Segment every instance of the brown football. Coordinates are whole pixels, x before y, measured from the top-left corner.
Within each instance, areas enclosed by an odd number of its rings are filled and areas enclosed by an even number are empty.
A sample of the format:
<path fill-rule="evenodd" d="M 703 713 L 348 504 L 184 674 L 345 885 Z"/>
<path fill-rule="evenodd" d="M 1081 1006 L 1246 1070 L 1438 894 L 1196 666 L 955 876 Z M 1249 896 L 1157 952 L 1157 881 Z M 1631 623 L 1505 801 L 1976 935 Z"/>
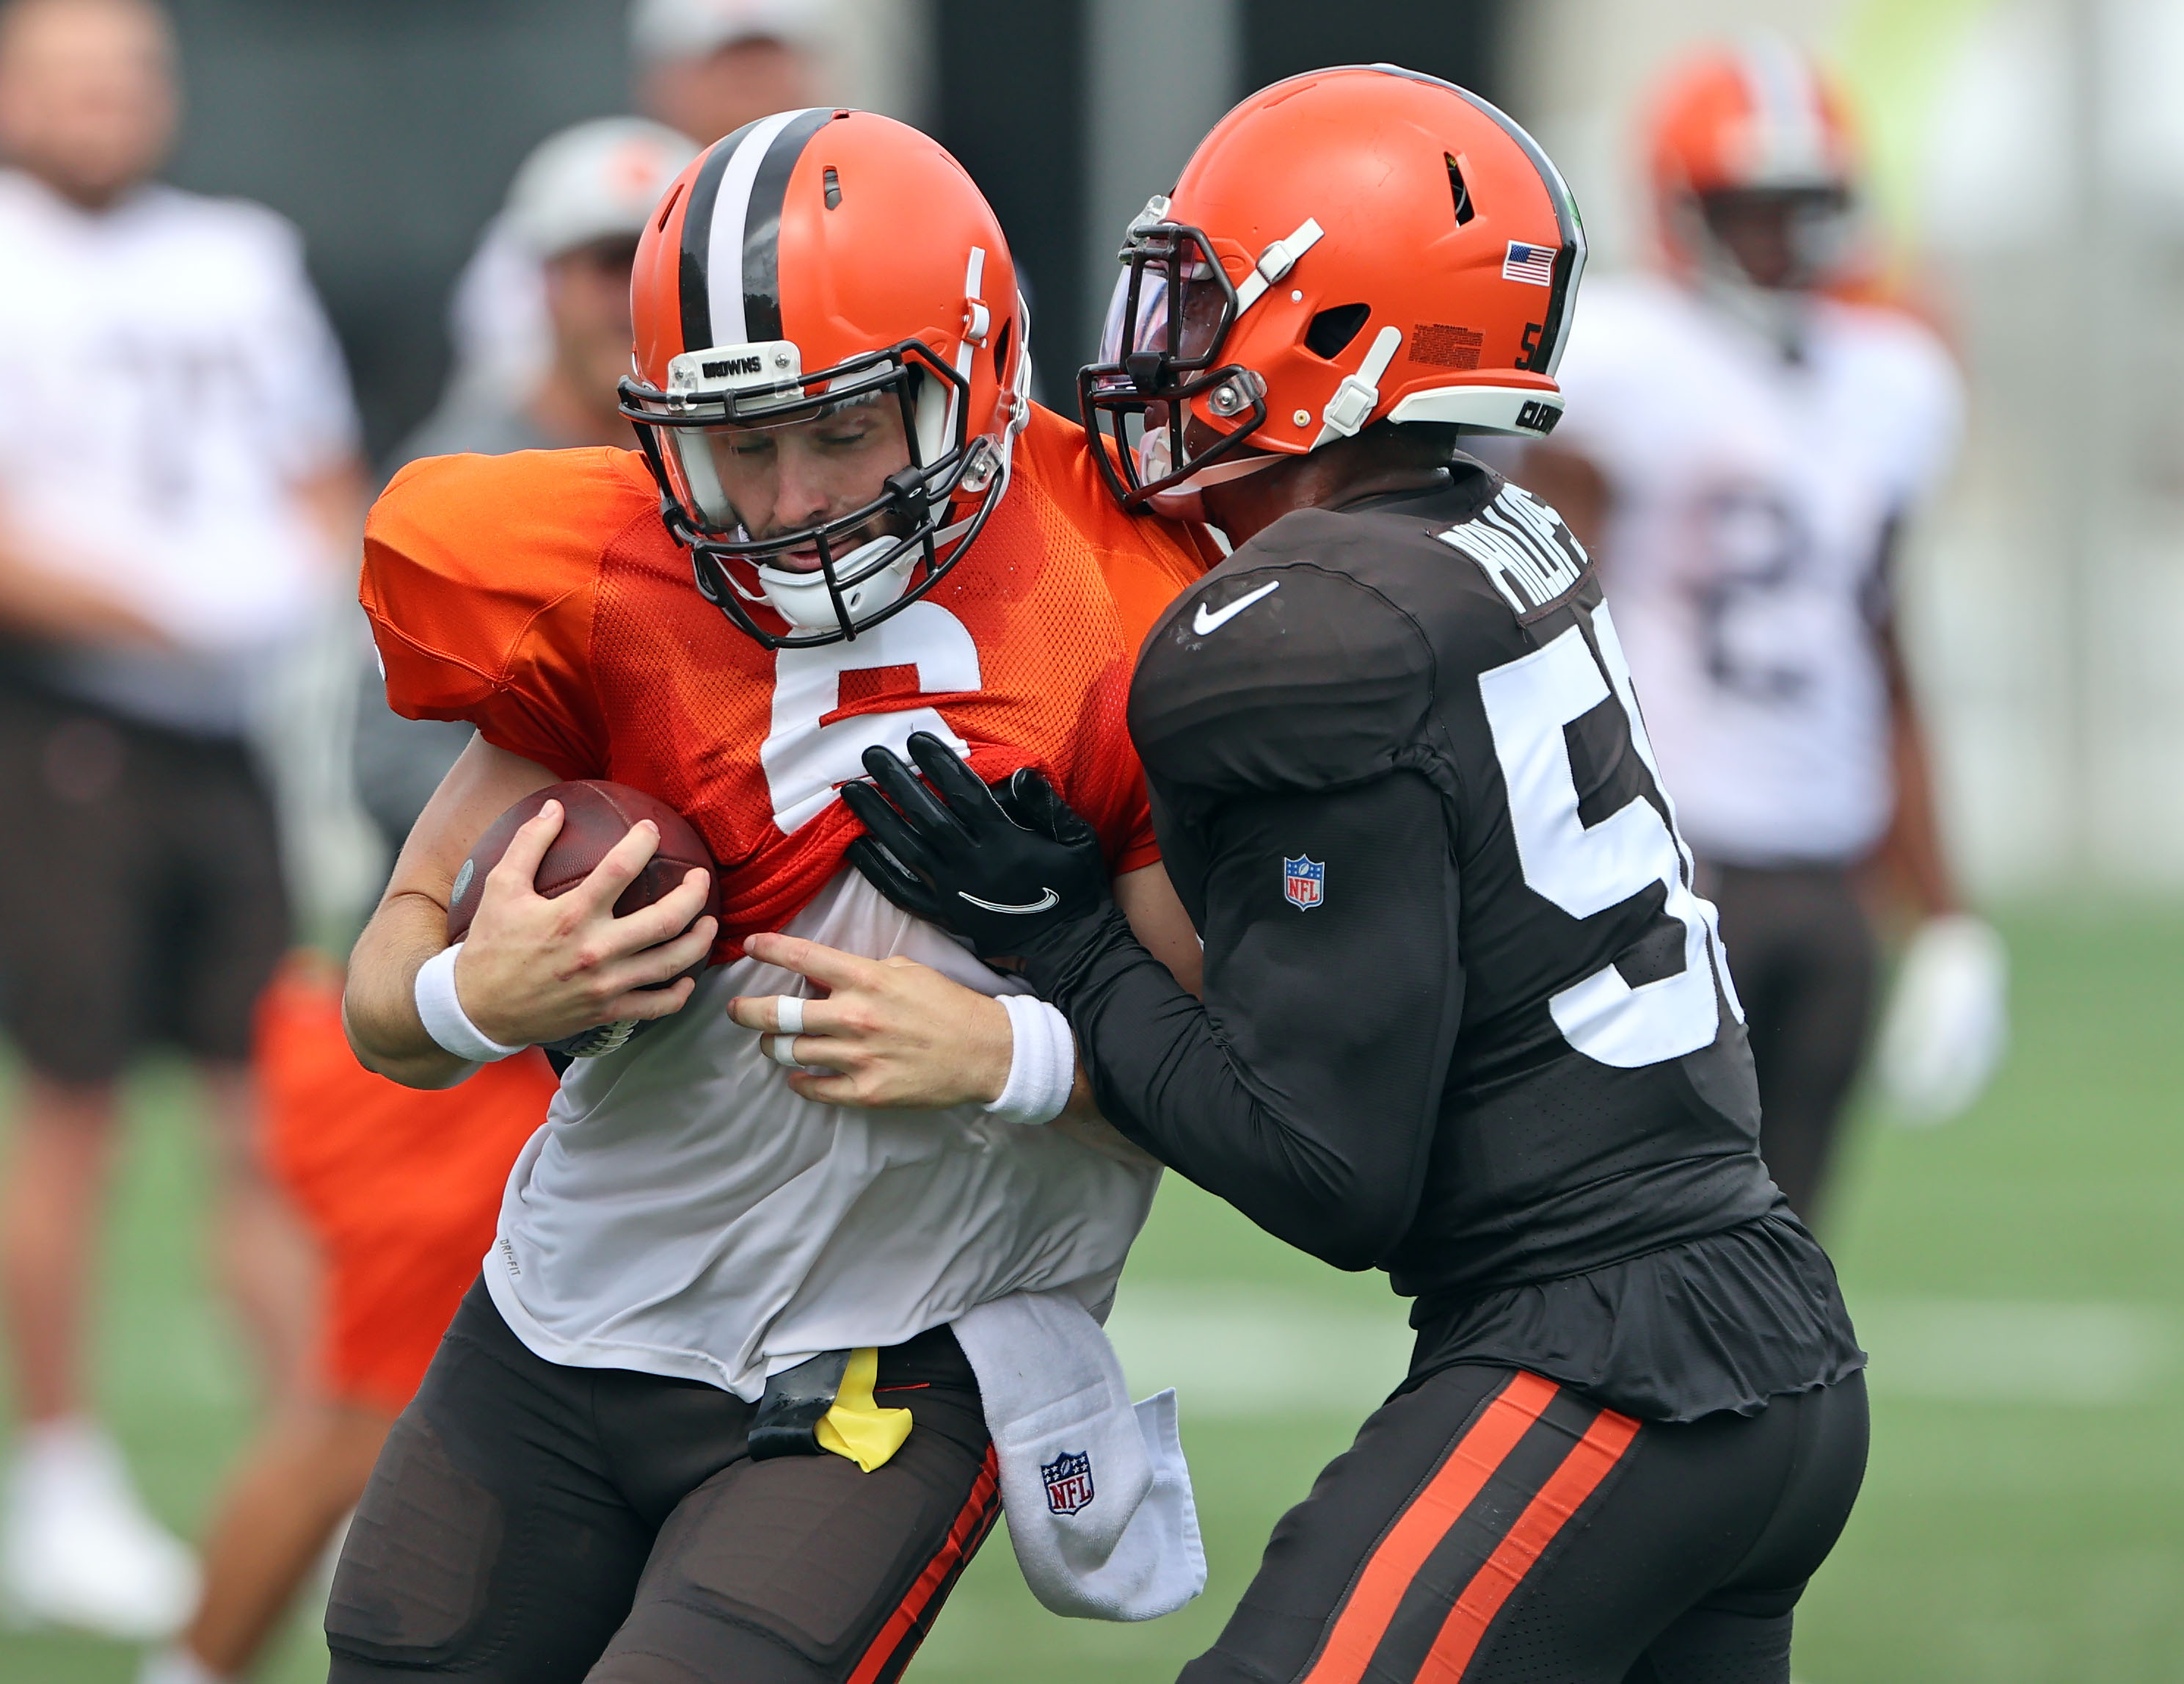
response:
<path fill-rule="evenodd" d="M 654 903 L 677 887 L 691 867 L 703 868 L 710 875 L 707 899 L 699 915 L 719 912 L 721 878 L 704 839 L 685 818 L 656 798 L 629 786 L 607 781 L 585 780 L 558 783 L 530 795 L 511 806 L 482 833 L 455 877 L 447 917 L 449 941 L 463 940 L 475 915 L 488 873 L 498 864 L 516 830 L 551 800 L 563 803 L 565 820 L 536 873 L 535 887 L 542 897 L 554 898 L 582 883 L 637 822 L 649 818 L 660 828 L 660 848 L 615 903 L 616 916 L 627 916 Z"/>

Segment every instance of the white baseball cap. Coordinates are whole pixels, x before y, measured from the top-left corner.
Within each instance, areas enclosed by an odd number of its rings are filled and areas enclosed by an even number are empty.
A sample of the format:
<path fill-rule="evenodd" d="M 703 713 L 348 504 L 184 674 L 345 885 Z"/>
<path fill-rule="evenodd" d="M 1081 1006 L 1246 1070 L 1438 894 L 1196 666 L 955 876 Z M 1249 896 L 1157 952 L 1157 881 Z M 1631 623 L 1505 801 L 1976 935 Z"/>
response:
<path fill-rule="evenodd" d="M 702 58 L 745 40 L 770 38 L 790 46 L 815 49 L 825 47 L 828 37 L 829 9 L 824 0 L 633 0 L 630 17 L 632 53 L 639 61 L 655 62 Z"/>
<path fill-rule="evenodd" d="M 545 259 L 599 239 L 641 234 L 649 216 L 676 176 L 701 149 L 682 133 L 645 118 L 625 117 L 586 121 L 560 131 L 538 145 L 513 177 L 504 215 L 510 233 L 536 257 Z"/>

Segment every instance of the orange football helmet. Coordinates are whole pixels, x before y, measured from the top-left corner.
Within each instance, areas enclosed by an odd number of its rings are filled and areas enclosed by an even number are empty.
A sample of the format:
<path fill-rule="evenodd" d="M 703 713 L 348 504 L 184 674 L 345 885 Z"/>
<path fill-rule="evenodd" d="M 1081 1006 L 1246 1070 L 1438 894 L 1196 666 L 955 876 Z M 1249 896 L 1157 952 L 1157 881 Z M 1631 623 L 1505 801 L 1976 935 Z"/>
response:
<path fill-rule="evenodd" d="M 1858 164 L 1845 99 L 1810 56 L 1784 38 L 1761 34 L 1732 47 L 1712 49 L 1685 63 L 1669 75 L 1652 107 L 1647 143 L 1661 243 L 1672 268 L 1780 289 L 1812 290 L 1833 280 L 1852 254 Z M 1769 212 L 1780 221 L 1780 272 L 1756 276 L 1721 237 L 1724 218 L 1754 210 Z"/>
<path fill-rule="evenodd" d="M 621 403 L 662 493 L 662 516 L 671 534 L 690 549 L 699 588 L 742 629 L 769 647 L 800 647 L 849 639 L 923 595 L 963 557 L 1006 487 L 1011 441 L 1025 420 L 1026 320 L 1009 249 L 992 209 L 958 164 L 928 137 L 872 113 L 822 108 L 774 114 L 709 147 L 671 185 L 643 236 L 632 274 L 634 375 L 621 384 Z M 910 460 L 866 504 L 817 524 L 753 538 L 724 483 L 719 454 L 760 432 L 872 402 L 898 404 Z M 816 552 L 814 571 L 774 565 L 793 551 Z"/>
<path fill-rule="evenodd" d="M 1485 101 L 1456 86 L 1390 65 L 1327 69 L 1274 84 L 1231 110 L 1197 148 L 1171 195 L 1153 198 L 1129 229 L 1099 360 L 1079 372 L 1079 399 L 1087 427 L 1117 447 L 1095 451 L 1117 496 L 1134 510 L 1156 498 L 1180 513 L 1195 490 L 1355 434 L 1375 421 L 1452 423 L 1475 431 L 1544 436 L 1559 418 L 1563 402 L 1554 378 L 1586 251 L 1577 209 L 1557 170 L 1520 126 Z"/>

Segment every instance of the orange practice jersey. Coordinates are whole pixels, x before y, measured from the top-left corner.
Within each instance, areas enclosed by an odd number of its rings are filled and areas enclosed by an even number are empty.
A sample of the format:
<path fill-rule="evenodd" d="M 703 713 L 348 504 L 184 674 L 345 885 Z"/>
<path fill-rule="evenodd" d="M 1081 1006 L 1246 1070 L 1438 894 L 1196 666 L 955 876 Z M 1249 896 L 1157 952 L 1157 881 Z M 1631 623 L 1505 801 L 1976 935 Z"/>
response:
<path fill-rule="evenodd" d="M 967 556 L 928 596 L 845 644 L 771 652 L 738 631 L 697 593 L 687 555 L 662 529 L 655 488 L 637 454 L 604 448 L 423 460 L 396 477 L 368 521 L 361 599 L 372 621 L 393 707 L 407 717 L 473 722 L 488 741 L 569 778 L 610 778 L 653 793 L 692 820 L 724 870 L 723 934 L 716 958 L 732 957 L 744 935 L 782 927 L 834 875 L 859 828 L 835 794 L 875 742 L 897 748 L 917 728 L 960 739 L 987 780 L 1036 764 L 1098 831 L 1118 874 L 1157 859 L 1142 776 L 1124 722 L 1128 682 L 1138 647 L 1156 616 L 1205 566 L 1174 527 L 1123 515 L 1104 490 L 1078 427 L 1038 409 L 1014 448 L 1011 486 Z"/>

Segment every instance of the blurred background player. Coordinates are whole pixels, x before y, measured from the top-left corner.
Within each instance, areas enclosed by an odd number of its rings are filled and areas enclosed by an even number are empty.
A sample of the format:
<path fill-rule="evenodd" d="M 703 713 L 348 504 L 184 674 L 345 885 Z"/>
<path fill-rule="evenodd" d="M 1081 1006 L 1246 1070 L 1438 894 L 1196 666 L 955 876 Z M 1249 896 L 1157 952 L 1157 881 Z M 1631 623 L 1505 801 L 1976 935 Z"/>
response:
<path fill-rule="evenodd" d="M 348 1048 L 340 1023 L 341 967 L 323 955 L 304 951 L 292 956 L 259 1004 L 256 1057 L 271 1169 L 305 1218 L 322 1257 L 320 1331 L 307 1384 L 269 1420 L 227 1480 L 204 1546 L 204 1588 L 189 1625 L 176 1642 L 145 1657 L 139 1684 L 213 1684 L 245 1676 L 364 1487 L 388 1427 L 409 1401 L 492 1237 L 502 1187 L 519 1150 L 542 1123 L 556 1085 L 550 1066 L 535 1051 L 487 1069 L 457 1093 L 407 1090 L 361 1069 Z"/>
<path fill-rule="evenodd" d="M 1561 370 L 1568 411 L 1550 442 L 1530 445 L 1518 477 L 1559 508 L 1601 560 L 1663 768 L 1721 925 L 1749 1024 L 1763 1097 L 1763 1156 L 1794 1209 L 1811 1221 L 1821 1205 L 1834 1139 L 1873 1018 L 1877 950 L 1861 874 L 1881 864 L 1922 921 L 1908 951 L 1890 1039 L 1908 1051 L 1891 1062 L 1908 1109 L 1945 1112 L 1972 1098 L 2000 1055 L 2002 954 L 1991 928 L 1964 912 L 1937 832 L 1924 732 L 1897 638 L 1893 588 L 1896 553 L 1906 526 L 1950 469 L 1964 405 L 1957 368 L 1936 337 L 1903 310 L 1831 296 L 1847 279 L 1858 229 L 1857 167 L 1840 98 L 1789 42 L 1763 37 L 1696 58 L 1674 72 L 1658 98 L 1648 136 L 1663 269 L 1589 285 Z"/>
<path fill-rule="evenodd" d="M 389 1425 L 409 1401 L 493 1237 L 503 1186 L 518 1151 L 543 1122 L 557 1081 L 537 1051 L 482 1069 L 457 1093 L 411 1090 L 363 1070 L 348 1048 L 340 1021 L 341 967 L 319 954 L 295 954 L 259 1006 L 257 1048 L 271 1167 L 308 1223 L 325 1263 L 320 1338 L 309 1388 L 270 1423 L 231 1480 L 206 1546 L 206 1584 L 196 1615 L 177 1644 L 146 1659 L 141 1684 L 205 1684 L 244 1675 L 341 1520 L 359 1497 Z M 404 443 L 391 467 L 425 455 L 632 443 L 616 390 L 630 361 L 630 271 L 646 217 L 697 148 L 674 131 L 638 118 L 581 123 L 543 142 L 516 173 L 500 223 L 542 269 L 554 354 L 532 391 L 455 393 Z M 398 852 L 424 804 L 474 732 L 468 724 L 403 720 L 391 711 L 374 669 L 356 713 L 356 790 L 389 858 Z"/>
<path fill-rule="evenodd" d="M 617 382 L 628 372 L 631 337 L 630 274 L 644 219 L 698 147 L 677 131 L 642 118 L 609 118 L 577 125 L 543 142 L 521 165 L 488 238 L 520 259 L 538 282 L 547 346 L 543 364 L 513 381 L 456 381 L 434 413 L 397 449 L 387 473 L 423 456 L 603 445 L 631 449 L 632 431 L 618 410 Z M 392 852 L 398 850 L 423 806 L 473 733 L 467 722 L 403 720 L 387 705 L 383 682 L 360 641 L 362 690 L 356 706 L 355 772 L 359 800 Z"/>
<path fill-rule="evenodd" d="M 147 1516 L 86 1394 L 83 1337 L 101 1208 L 117 1133 L 116 1084 L 142 1049 L 165 1042 L 195 1061 L 216 1150 L 221 1269 L 278 1391 L 292 1382 L 308 1327 L 309 1252 L 254 1157 L 250 1013 L 288 938 L 273 812 L 246 746 L 254 692 L 273 660 L 327 593 L 355 542 L 362 486 L 348 380 L 287 224 L 257 205 L 199 198 L 155 184 L 179 111 L 174 50 L 164 15 L 148 0 L 14 0 L 0 20 L 0 963 L 8 1028 L 23 1065 L 0 1214 L 0 1274 L 21 1416 L 0 1523 L 0 1592 L 19 1615 L 133 1636 L 169 1631 L 188 1611 L 196 1575 L 188 1553 Z"/>
<path fill-rule="evenodd" d="M 644 113 L 707 145 L 762 115 L 814 103 L 827 81 L 827 11 L 822 0 L 633 0 L 629 20 L 637 104 Z"/>
<path fill-rule="evenodd" d="M 677 130 L 644 118 L 604 118 L 566 128 L 538 145 L 519 169 L 493 232 L 538 276 L 546 355 L 536 371 L 522 381 L 457 388 L 401 448 L 390 470 L 421 456 L 470 451 L 489 453 L 597 444 L 629 449 L 632 431 L 617 407 L 616 382 L 629 371 L 630 274 L 644 221 L 666 186 L 699 148 Z"/>
<path fill-rule="evenodd" d="M 759 117 L 811 104 L 825 95 L 827 13 L 823 0 L 635 0 L 628 14 L 633 99 L 642 114 L 703 146 Z M 508 208 L 488 229 L 455 287 L 449 317 L 454 363 L 448 389 L 452 394 L 520 389 L 539 375 L 549 358 L 550 307 L 545 281 L 521 201 L 513 196 Z"/>

